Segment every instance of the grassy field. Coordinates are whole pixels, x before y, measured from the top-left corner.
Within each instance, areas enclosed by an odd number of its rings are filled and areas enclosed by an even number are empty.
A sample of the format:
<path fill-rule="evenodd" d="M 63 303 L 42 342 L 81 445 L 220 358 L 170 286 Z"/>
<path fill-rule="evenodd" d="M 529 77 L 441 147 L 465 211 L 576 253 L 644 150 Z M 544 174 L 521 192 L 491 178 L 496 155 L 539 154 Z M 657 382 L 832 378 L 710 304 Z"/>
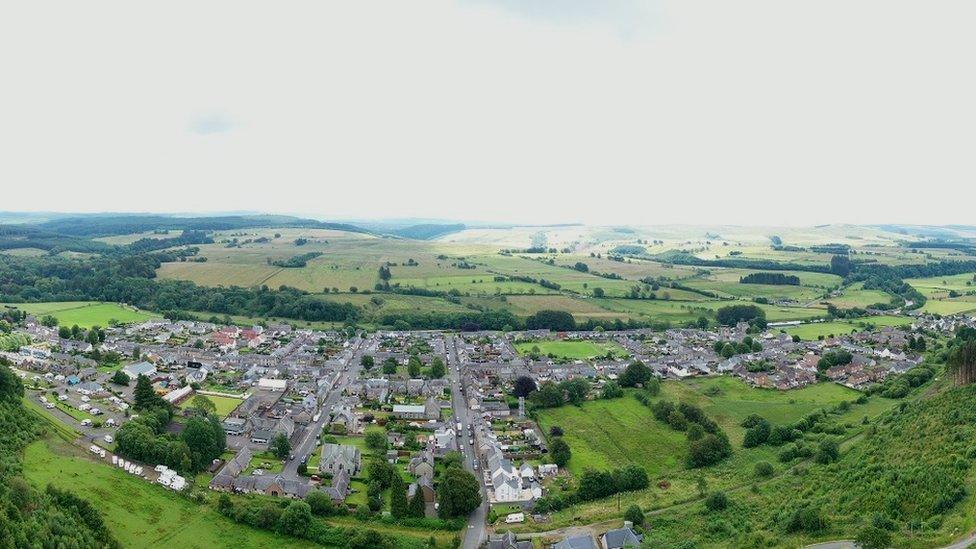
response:
<path fill-rule="evenodd" d="M 604 469 L 636 463 L 644 467 L 653 477 L 682 467 L 687 444 L 683 433 L 674 431 L 662 423 L 655 421 L 649 409 L 628 395 L 622 399 L 588 401 L 579 407 L 565 406 L 539 412 L 539 426 L 547 433 L 552 426 L 559 426 L 565 431 L 565 438 L 573 452 L 568 467 L 571 472 L 578 475 L 588 468 Z"/>
<path fill-rule="evenodd" d="M 907 317 L 885 316 L 876 316 L 856 321 L 835 321 L 804 324 L 785 328 L 784 331 L 789 334 L 798 336 L 804 340 L 815 340 L 822 336 L 849 334 L 853 331 L 862 331 L 872 327 L 911 325 L 911 318 Z"/>
<path fill-rule="evenodd" d="M 516 343 L 515 348 L 521 355 L 529 355 L 536 347 L 542 355 L 573 360 L 578 359 L 587 359 L 605 355 L 609 352 L 613 352 L 617 357 L 625 354 L 625 350 L 614 342 L 576 341 L 568 340 L 549 340 L 543 341 L 528 341 Z"/>
<path fill-rule="evenodd" d="M 153 318 L 159 318 L 156 314 L 113 303 L 87 302 L 47 302 L 43 303 L 28 303 L 4 304 L 5 307 L 15 307 L 37 316 L 52 315 L 58 320 L 59 325 L 68 326 L 78 325 L 83 328 L 89 328 L 94 325 L 105 327 L 112 321 L 120 323 L 128 323 L 139 322 Z"/>
<path fill-rule="evenodd" d="M 203 549 L 214 547 L 254 548 L 275 547 L 308 547 L 307 543 L 290 537 L 280 536 L 235 523 L 223 517 L 208 505 L 194 503 L 178 496 L 158 485 L 154 485 L 118 469 L 78 456 L 80 450 L 63 442 L 51 439 L 45 439 L 33 443 L 26 448 L 24 459 L 24 476 L 35 485 L 41 487 L 50 484 L 70 490 L 90 501 L 103 515 L 111 531 L 124 547 L 182 547 Z"/>
<path fill-rule="evenodd" d="M 710 490 L 740 487 L 754 481 L 754 467 L 760 460 L 772 463 L 776 472 L 781 473 L 784 469 L 777 459 L 778 448 L 767 446 L 746 449 L 741 446 L 745 430 L 740 425 L 743 419 L 753 413 L 760 414 L 775 425 L 795 420 L 812 411 L 855 399 L 859 392 L 831 383 L 822 383 L 802 389 L 783 392 L 753 388 L 737 379 L 723 376 L 664 382 L 660 398 L 695 403 L 729 435 L 733 448 L 732 456 L 719 464 L 702 469 L 688 469 L 685 464 L 688 444 L 683 432 L 674 431 L 654 418 L 650 411 L 629 394 L 620 399 L 589 401 L 578 407 L 571 406 L 539 411 L 539 425 L 546 433 L 554 424 L 562 427 L 573 454 L 567 469 L 576 476 L 588 467 L 603 469 L 635 464 L 645 468 L 652 478 L 652 486 L 645 490 L 620 495 L 621 510 L 634 503 L 648 510 L 674 505 L 697 497 L 696 482 L 703 477 Z M 615 499 L 584 503 L 556 513 L 549 524 L 521 526 L 520 530 L 549 529 L 619 517 Z M 852 433 L 857 433 L 862 417 L 874 418 L 894 406 L 895 401 L 874 396 L 864 404 L 854 405 L 846 412 L 835 416 L 835 422 L 852 425 Z M 659 480 L 666 480 L 670 486 L 664 490 L 656 485 Z"/>
<path fill-rule="evenodd" d="M 889 303 L 893 297 L 888 294 L 879 290 L 865 290 L 859 282 L 850 286 L 842 290 L 841 296 L 823 300 L 832 304 L 839 308 L 851 308 L 855 307 L 864 308 L 877 303 Z"/>
<path fill-rule="evenodd" d="M 540 425 L 546 432 L 553 425 L 562 426 L 574 455 L 568 467 L 577 474 L 590 466 L 601 469 L 635 463 L 645 467 L 652 476 L 681 469 L 687 446 L 684 435 L 655 420 L 649 409 L 628 395 L 622 399 L 589 401 L 579 407 L 567 406 L 538 412 Z M 754 388 L 735 378 L 724 376 L 664 382 L 661 398 L 693 403 L 699 406 L 725 429 L 736 448 L 740 448 L 744 430 L 739 424 L 750 414 L 760 414 L 774 424 L 791 422 L 816 409 L 857 398 L 859 392 L 831 383 L 822 383 L 791 391 L 779 391 Z M 753 453 L 757 450 L 740 450 L 744 453 Z"/>
<path fill-rule="evenodd" d="M 224 418 L 232 412 L 242 401 L 241 399 L 214 395 L 202 395 L 214 403 L 216 407 L 216 413 L 220 418 Z M 180 408 L 185 408 L 191 404 L 193 399 L 192 397 L 187 399 L 180 404 Z"/>

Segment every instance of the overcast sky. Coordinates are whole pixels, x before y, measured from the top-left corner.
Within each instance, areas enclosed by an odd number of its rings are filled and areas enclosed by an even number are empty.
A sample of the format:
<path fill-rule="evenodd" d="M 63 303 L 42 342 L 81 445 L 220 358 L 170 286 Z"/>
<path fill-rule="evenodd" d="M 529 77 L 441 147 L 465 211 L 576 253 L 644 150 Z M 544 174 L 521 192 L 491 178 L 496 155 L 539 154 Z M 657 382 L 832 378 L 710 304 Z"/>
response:
<path fill-rule="evenodd" d="M 841 222 L 976 223 L 976 70 L 976 3 L 971 0 L 663 1 L 593 0 L 273 1 L 32 1 L 0 3 L 0 210 L 115 211 L 176 211 L 253 210 L 314 215 L 322 218 L 429 217 L 519 222 L 804 224 Z"/>

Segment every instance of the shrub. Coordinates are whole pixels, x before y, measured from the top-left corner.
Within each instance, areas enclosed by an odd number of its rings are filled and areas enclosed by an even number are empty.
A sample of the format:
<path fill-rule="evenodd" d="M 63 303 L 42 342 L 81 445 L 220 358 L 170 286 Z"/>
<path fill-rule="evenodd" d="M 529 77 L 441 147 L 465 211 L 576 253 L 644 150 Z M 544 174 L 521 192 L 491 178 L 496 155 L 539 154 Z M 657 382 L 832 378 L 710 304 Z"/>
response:
<path fill-rule="evenodd" d="M 757 463 L 756 464 L 754 470 L 757 477 L 767 478 L 773 475 L 774 471 L 774 466 L 767 461 L 762 461 Z"/>
<path fill-rule="evenodd" d="M 725 509 L 728 505 L 728 499 L 726 494 L 721 491 L 717 491 L 708 495 L 708 496 L 705 500 L 705 505 L 708 510 L 713 511 L 719 511 Z"/>

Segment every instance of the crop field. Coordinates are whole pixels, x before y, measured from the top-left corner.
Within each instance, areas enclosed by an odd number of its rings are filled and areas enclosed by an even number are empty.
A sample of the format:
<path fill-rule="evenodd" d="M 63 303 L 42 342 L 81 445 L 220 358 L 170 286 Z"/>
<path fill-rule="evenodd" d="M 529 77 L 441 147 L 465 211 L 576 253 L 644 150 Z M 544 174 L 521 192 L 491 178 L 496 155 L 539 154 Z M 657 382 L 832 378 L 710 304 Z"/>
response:
<path fill-rule="evenodd" d="M 803 304 L 814 301 L 826 292 L 821 289 L 804 286 L 789 285 L 743 284 L 736 281 L 722 281 L 710 277 L 688 279 L 682 283 L 696 289 L 712 292 L 722 297 L 733 297 L 743 299 L 752 299 L 758 297 L 763 297 L 771 301 L 788 300 Z"/>
<path fill-rule="evenodd" d="M 609 351 L 618 356 L 625 354 L 625 350 L 614 342 L 576 341 L 570 340 L 548 340 L 546 341 L 530 341 L 520 342 L 515 345 L 517 351 L 524 356 L 530 354 L 534 348 L 538 348 L 540 354 L 573 360 L 578 359 L 584 359 L 601 356 L 605 356 Z"/>
<path fill-rule="evenodd" d="M 657 262 L 629 258 L 625 261 L 616 261 L 605 258 L 598 258 L 585 255 L 571 255 L 557 254 L 555 258 L 556 264 L 562 267 L 572 267 L 577 262 L 582 262 L 588 265 L 590 271 L 595 271 L 603 273 L 615 273 L 628 280 L 636 281 L 646 277 L 657 278 L 662 277 L 673 280 L 678 280 L 686 278 L 695 274 L 695 269 L 691 267 L 679 266 L 674 266 Z"/>
<path fill-rule="evenodd" d="M 320 292 L 336 288 L 344 292 L 352 288 L 371 289 L 378 280 L 377 271 L 380 265 L 391 263 L 392 283 L 400 282 L 399 278 L 415 278 L 478 275 L 478 269 L 464 269 L 457 266 L 457 260 L 443 254 L 471 251 L 466 248 L 445 251 L 441 245 L 424 241 L 380 238 L 368 235 L 336 231 L 291 229 L 269 230 L 262 229 L 239 233 L 218 234 L 215 244 L 200 246 L 200 254 L 207 262 L 180 262 L 163 264 L 156 272 L 160 278 L 185 279 L 207 286 L 252 286 L 265 284 L 272 288 L 285 285 L 312 292 Z M 280 268 L 269 263 L 312 252 L 323 253 L 300 268 Z M 305 238 L 308 242 L 300 247 L 294 243 L 297 238 Z M 229 239 L 236 239 L 239 245 L 228 247 Z M 416 265 L 407 266 L 411 259 Z M 266 237 L 267 241 L 253 242 Z"/>
<path fill-rule="evenodd" d="M 121 323 L 139 322 L 153 318 L 158 318 L 158 315 L 151 313 L 112 303 L 88 302 L 47 302 L 45 303 L 30 303 L 6 304 L 2 306 L 15 307 L 38 316 L 49 315 L 54 316 L 60 325 L 69 326 L 77 325 L 83 328 L 94 326 L 107 327 L 112 320 Z"/>
<path fill-rule="evenodd" d="M 558 291 L 527 282 L 511 280 L 495 281 L 492 274 L 481 274 L 472 276 L 442 276 L 423 278 L 410 278 L 396 279 L 397 282 L 406 287 L 416 287 L 445 292 L 455 290 L 464 295 L 517 295 L 558 294 Z"/>

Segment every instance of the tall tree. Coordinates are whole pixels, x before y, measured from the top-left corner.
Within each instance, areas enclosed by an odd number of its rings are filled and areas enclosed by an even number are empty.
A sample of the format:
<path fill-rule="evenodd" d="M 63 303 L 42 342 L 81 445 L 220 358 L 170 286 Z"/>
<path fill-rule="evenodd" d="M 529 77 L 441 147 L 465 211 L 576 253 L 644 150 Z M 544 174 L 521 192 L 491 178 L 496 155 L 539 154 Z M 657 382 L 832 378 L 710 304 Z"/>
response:
<path fill-rule="evenodd" d="M 976 339 L 969 339 L 955 346 L 950 353 L 949 358 L 947 363 L 949 372 L 953 374 L 957 384 L 962 385 L 966 385 L 976 381 Z"/>
<path fill-rule="evenodd" d="M 291 450 L 291 446 L 287 437 L 282 433 L 278 433 L 272 440 L 270 448 L 273 454 L 280 459 L 284 460 L 289 454 Z"/>
<path fill-rule="evenodd" d="M 390 505 L 391 513 L 394 518 L 402 518 L 409 516 L 409 506 L 407 498 L 407 491 L 406 486 L 400 474 L 394 474 L 391 485 L 391 494 Z"/>
<path fill-rule="evenodd" d="M 438 495 L 439 503 L 439 515 L 443 518 L 465 517 L 480 505 L 482 500 L 480 486 L 478 480 L 467 470 L 456 468 L 450 468 L 444 474 Z"/>
<path fill-rule="evenodd" d="M 409 502 L 409 511 L 408 516 L 416 518 L 424 518 L 426 505 L 423 495 L 423 492 L 418 485 L 417 489 Z"/>

